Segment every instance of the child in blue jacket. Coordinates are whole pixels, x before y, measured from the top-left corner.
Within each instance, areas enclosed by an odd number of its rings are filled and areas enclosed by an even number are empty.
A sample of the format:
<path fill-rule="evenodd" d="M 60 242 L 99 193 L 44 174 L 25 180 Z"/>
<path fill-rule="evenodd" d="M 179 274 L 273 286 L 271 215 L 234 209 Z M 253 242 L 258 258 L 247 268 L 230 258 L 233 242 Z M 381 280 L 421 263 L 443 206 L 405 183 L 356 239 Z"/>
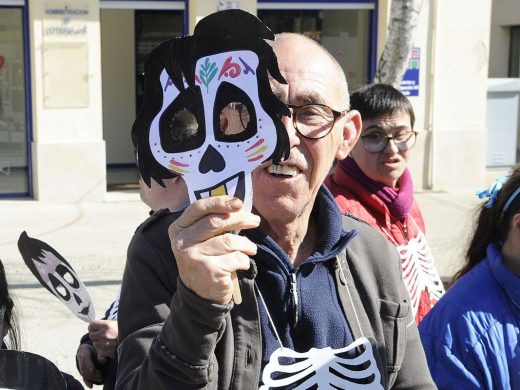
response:
<path fill-rule="evenodd" d="M 476 227 L 466 254 L 466 264 L 453 276 L 454 284 L 422 321 L 419 327 L 431 374 L 439 389 L 520 389 L 520 182 L 520 166 L 516 166 L 511 175 L 497 179 L 490 189 L 477 193 L 481 198 L 486 196 L 490 199 L 480 207 Z"/>

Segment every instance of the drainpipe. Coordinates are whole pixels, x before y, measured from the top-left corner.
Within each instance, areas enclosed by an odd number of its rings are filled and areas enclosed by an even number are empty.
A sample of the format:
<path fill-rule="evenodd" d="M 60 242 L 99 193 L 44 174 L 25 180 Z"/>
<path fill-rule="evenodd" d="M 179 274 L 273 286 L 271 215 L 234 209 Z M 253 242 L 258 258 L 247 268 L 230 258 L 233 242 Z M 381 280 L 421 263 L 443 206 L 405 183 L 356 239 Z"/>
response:
<path fill-rule="evenodd" d="M 435 169 L 434 165 L 435 159 L 435 145 L 434 120 L 434 100 L 435 90 L 434 83 L 435 79 L 436 39 L 437 15 L 437 0 L 430 0 L 430 23 L 431 27 L 429 30 L 430 49 L 429 54 L 428 92 L 426 106 L 427 116 L 427 130 L 430 137 L 430 141 L 428 146 L 427 155 L 428 156 L 423 173 L 425 178 L 425 182 L 424 184 L 426 189 L 434 189 L 434 177 Z"/>

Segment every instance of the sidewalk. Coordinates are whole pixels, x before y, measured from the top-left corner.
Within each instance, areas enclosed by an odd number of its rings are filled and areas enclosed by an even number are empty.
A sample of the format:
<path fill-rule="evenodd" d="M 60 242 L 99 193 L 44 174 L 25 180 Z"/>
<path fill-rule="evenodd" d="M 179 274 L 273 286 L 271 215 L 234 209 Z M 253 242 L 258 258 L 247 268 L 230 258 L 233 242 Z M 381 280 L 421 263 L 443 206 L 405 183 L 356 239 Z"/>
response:
<path fill-rule="evenodd" d="M 48 204 L 30 200 L 0 200 L 0 255 L 5 267 L 9 284 L 17 300 L 16 304 L 19 310 L 23 350 L 43 355 L 54 363 L 63 371 L 71 374 L 81 381 L 75 365 L 75 354 L 80 338 L 87 330 L 87 324 L 77 318 L 56 298 L 43 288 L 25 265 L 17 247 L 18 236 L 25 230 L 29 236 L 46 242 L 59 252 L 74 268 L 87 287 L 96 309 L 96 318 L 101 318 L 118 291 L 126 257 L 126 249 L 135 229 L 148 215 L 149 208 L 140 200 L 138 191 L 131 192 L 109 192 L 104 203 L 68 205 Z"/>
<path fill-rule="evenodd" d="M 44 356 L 56 364 L 61 370 L 69 373 L 81 380 L 75 365 L 75 354 L 80 337 L 86 332 L 87 324 L 76 318 L 54 297 L 40 285 L 25 265 L 17 249 L 17 240 L 22 231 L 26 230 L 29 236 L 46 242 L 57 250 L 74 268 L 86 285 L 96 308 L 96 317 L 100 318 L 117 293 L 124 266 L 127 246 L 135 229 L 148 215 L 148 208 L 141 202 L 137 191 L 107 192 L 107 199 L 104 203 L 70 205 L 48 204 L 30 200 L 0 200 L 0 256 L 5 266 L 10 286 L 16 297 L 20 316 L 23 349 Z M 470 229 L 471 214 L 479 200 L 470 192 L 453 193 L 426 192 L 414 194 L 424 213 L 427 229 L 427 237 L 439 271 L 442 277 L 449 277 L 459 266 Z"/>

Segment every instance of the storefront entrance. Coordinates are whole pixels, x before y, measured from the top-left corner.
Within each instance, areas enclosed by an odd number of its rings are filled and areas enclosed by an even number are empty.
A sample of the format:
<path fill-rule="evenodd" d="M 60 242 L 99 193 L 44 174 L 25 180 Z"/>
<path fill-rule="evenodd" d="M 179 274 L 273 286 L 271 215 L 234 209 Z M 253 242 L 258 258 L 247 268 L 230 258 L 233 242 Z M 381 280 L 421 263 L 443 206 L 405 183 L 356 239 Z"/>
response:
<path fill-rule="evenodd" d="M 147 1 L 125 1 L 117 2 L 117 9 L 106 6 L 115 2 L 101 1 L 101 23 L 103 114 L 104 139 L 106 143 L 107 167 L 107 182 L 109 187 L 127 183 L 136 183 L 138 179 L 133 148 L 130 136 L 130 130 L 142 100 L 144 64 L 146 57 L 151 50 L 166 39 L 187 34 L 185 2 L 166 2 L 164 8 L 151 10 Z M 345 71 L 350 89 L 369 82 L 374 72 L 375 33 L 373 31 L 375 16 L 375 1 L 358 2 L 350 1 L 338 1 L 329 3 L 258 1 L 257 15 L 276 33 L 283 32 L 297 32 L 305 34 L 321 43 L 338 61 Z M 163 3 L 154 1 L 155 5 Z"/>
<path fill-rule="evenodd" d="M 134 149 L 131 141 L 130 132 L 141 103 L 144 89 L 144 66 L 145 60 L 150 51 L 166 39 L 184 35 L 184 11 L 180 9 L 146 9 L 146 2 L 125 2 L 130 9 L 106 9 L 101 2 L 101 36 L 102 66 L 103 128 L 106 145 L 107 167 L 107 183 L 109 188 L 123 184 L 137 183 L 138 177 L 135 161 Z"/>

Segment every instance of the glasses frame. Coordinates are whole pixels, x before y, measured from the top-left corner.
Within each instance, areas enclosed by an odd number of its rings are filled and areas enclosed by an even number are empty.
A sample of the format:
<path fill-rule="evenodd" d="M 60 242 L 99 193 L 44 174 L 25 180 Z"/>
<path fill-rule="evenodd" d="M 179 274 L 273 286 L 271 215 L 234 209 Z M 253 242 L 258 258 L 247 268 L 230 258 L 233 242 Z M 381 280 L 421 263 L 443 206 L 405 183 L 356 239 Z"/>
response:
<path fill-rule="evenodd" d="M 385 134 L 381 132 L 380 132 L 385 138 L 386 142 L 382 148 L 378 151 L 369 151 L 365 145 L 365 138 L 371 134 L 364 135 L 360 137 L 362 140 L 364 149 L 368 152 L 371 153 L 379 153 L 383 151 L 387 148 L 390 141 L 391 140 L 392 140 L 399 151 L 405 151 L 411 149 L 415 146 L 417 138 L 418 132 L 413 130 L 409 132 L 409 133 L 413 134 L 414 138 L 414 143 L 410 147 L 405 147 L 407 148 L 405 149 L 400 149 L 398 145 L 400 144 L 404 144 L 406 146 L 406 142 L 407 142 L 409 138 L 404 142 L 402 142 L 398 144 L 394 141 L 395 137 L 396 136 L 390 135 Z"/>
<path fill-rule="evenodd" d="M 337 119 L 345 115 L 348 111 L 348 108 L 342 111 L 338 111 L 333 109 L 327 105 L 318 103 L 308 103 L 310 104 L 298 105 L 286 104 L 286 106 L 292 110 L 291 115 L 292 123 L 298 134 L 307 139 L 314 140 L 321 139 L 325 137 L 330 133 L 333 128 L 335 124 Z M 298 129 L 297 124 L 296 118 L 299 111 L 304 108 L 309 106 L 316 106 L 323 107 L 331 111 L 333 115 L 333 120 L 331 125 L 327 132 L 323 135 L 319 137 L 310 137 L 304 134 Z"/>

